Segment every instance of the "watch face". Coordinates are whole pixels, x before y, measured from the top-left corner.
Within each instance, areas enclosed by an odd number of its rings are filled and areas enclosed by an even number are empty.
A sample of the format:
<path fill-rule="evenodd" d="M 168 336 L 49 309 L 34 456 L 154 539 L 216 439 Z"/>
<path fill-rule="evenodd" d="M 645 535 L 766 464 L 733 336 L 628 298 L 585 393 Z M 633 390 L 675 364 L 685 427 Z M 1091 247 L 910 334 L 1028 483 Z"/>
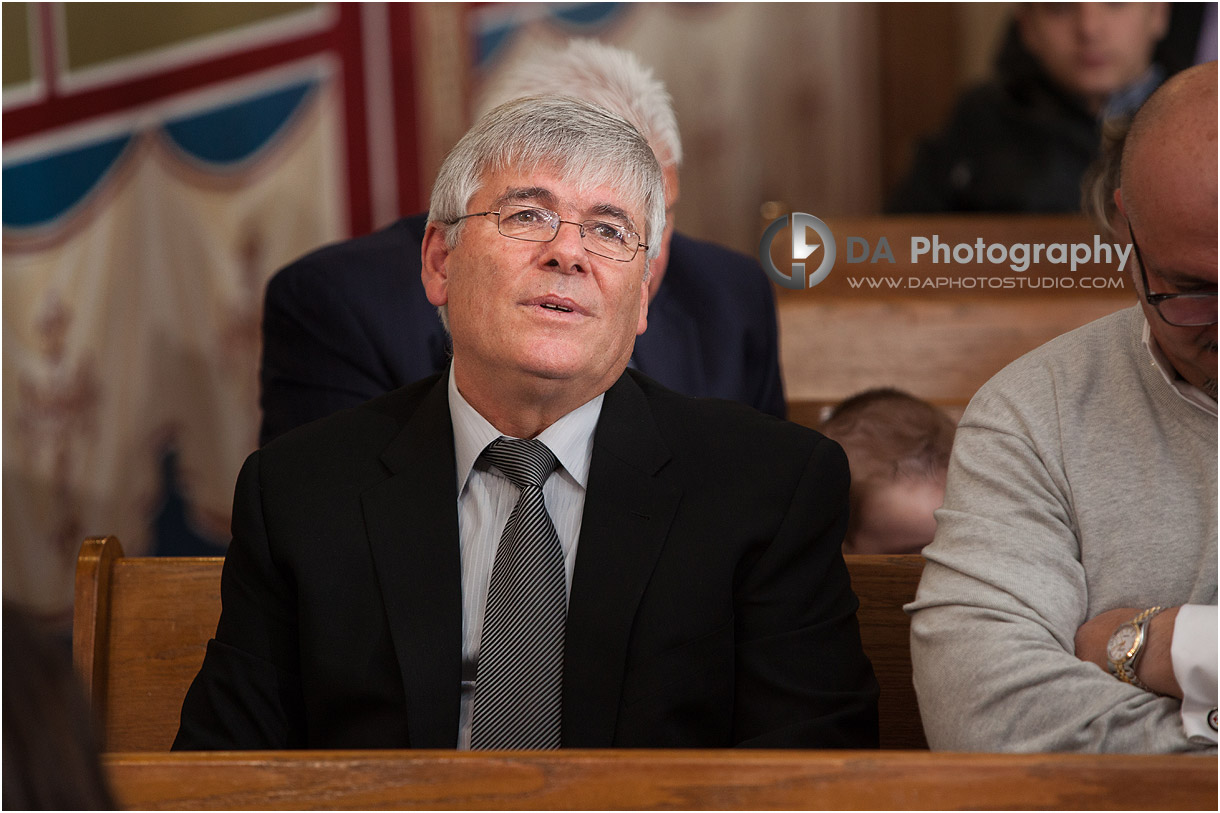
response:
<path fill-rule="evenodd" d="M 1121 662 L 1128 658 L 1138 639 L 1139 630 L 1135 625 L 1128 623 L 1119 627 L 1109 641 L 1107 647 L 1107 657 L 1114 662 Z"/>

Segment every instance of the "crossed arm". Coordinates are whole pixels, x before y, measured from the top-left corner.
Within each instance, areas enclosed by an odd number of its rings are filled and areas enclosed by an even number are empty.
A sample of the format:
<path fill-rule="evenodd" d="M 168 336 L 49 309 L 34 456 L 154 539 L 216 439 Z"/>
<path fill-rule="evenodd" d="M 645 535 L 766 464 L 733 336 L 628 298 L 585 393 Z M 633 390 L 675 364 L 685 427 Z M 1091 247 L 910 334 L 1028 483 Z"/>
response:
<path fill-rule="evenodd" d="M 916 602 L 911 605 L 914 678 L 929 743 L 937 749 L 1003 751 L 1181 751 L 1207 747 L 1187 737 L 1169 651 L 1178 612 L 1159 614 L 1154 621 L 1138 674 L 1157 691 L 1144 691 L 1113 678 L 1104 667 L 1104 647 L 1113 630 L 1153 603 L 1180 604 L 1188 595 L 1160 595 L 1130 547 L 1098 529 L 1098 512 L 1083 523 L 1078 511 L 1083 482 L 1069 478 L 1057 461 L 1044 459 L 1051 447 L 1016 430 L 1023 422 L 980 410 L 963 418 L 954 451 L 945 506 L 938 514 L 937 540 L 923 552 L 928 560 Z M 1117 496 L 1106 523 L 1122 515 L 1130 497 Z M 1165 559 L 1165 566 L 1185 572 L 1190 563 Z M 1111 498 L 1125 493 L 1121 484 L 1108 483 Z M 1131 540 L 1148 538 L 1141 529 L 1127 530 Z"/>
<path fill-rule="evenodd" d="M 1148 623 L 1145 631 L 1146 643 L 1136 665 L 1136 675 L 1155 694 L 1182 699 L 1183 691 L 1174 672 L 1171 654 L 1175 623 L 1180 607 L 1171 607 L 1153 617 Z M 1110 637 L 1120 625 L 1130 621 L 1146 608 L 1127 608 L 1115 608 L 1102 613 L 1086 622 L 1076 632 L 1075 651 L 1078 658 L 1095 664 L 1108 672 L 1106 646 Z"/>

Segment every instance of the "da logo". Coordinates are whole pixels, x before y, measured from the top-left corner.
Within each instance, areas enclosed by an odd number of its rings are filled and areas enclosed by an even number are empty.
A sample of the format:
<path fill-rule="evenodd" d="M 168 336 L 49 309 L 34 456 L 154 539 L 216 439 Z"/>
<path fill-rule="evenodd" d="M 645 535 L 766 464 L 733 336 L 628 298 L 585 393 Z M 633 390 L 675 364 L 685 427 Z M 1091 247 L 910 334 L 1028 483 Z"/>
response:
<path fill-rule="evenodd" d="M 785 215 L 772 222 L 764 232 L 759 249 L 759 260 L 766 274 L 777 284 L 785 288 L 799 290 L 819 284 L 829 275 L 834 266 L 836 255 L 836 242 L 828 226 L 817 217 L 797 211 L 791 215 L 791 275 L 786 274 L 777 268 L 771 257 L 771 247 L 776 237 L 789 223 L 789 217 Z M 821 249 L 820 263 L 806 279 L 806 265 L 803 261 Z M 811 228 L 820 240 L 820 245 L 806 243 L 807 232 Z"/>

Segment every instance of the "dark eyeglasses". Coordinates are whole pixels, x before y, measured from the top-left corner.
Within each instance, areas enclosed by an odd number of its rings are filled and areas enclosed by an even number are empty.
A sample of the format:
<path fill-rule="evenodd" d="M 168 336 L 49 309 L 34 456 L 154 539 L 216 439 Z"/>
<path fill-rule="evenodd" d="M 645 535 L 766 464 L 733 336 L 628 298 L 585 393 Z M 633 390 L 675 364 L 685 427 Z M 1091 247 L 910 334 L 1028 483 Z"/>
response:
<path fill-rule="evenodd" d="M 499 234 L 514 239 L 536 242 L 549 242 L 555 239 L 561 224 L 568 223 L 579 227 L 582 246 L 590 253 L 621 262 L 631 261 L 640 248 L 648 249 L 648 245 L 640 242 L 639 235 L 623 226 L 603 221 L 591 220 L 580 222 L 562 220 L 556 212 L 538 207 L 518 205 L 502 205 L 500 210 L 467 214 L 446 222 L 451 225 L 467 218 L 496 215 Z"/>
<path fill-rule="evenodd" d="M 1155 294 L 1150 291 L 1146 269 L 1139 246 L 1130 223 L 1128 228 L 1141 274 L 1144 299 L 1158 314 L 1162 320 L 1171 325 L 1187 327 L 1217 324 L 1217 292 L 1189 293 L 1165 293 Z"/>

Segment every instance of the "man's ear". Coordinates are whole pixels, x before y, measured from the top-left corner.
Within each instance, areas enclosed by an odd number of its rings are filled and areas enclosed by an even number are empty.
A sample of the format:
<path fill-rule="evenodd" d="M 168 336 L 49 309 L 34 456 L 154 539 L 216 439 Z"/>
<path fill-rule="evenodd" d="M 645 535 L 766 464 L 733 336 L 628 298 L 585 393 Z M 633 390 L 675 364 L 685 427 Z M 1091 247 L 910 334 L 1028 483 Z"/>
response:
<path fill-rule="evenodd" d="M 1113 195 L 1116 206 L 1118 210 L 1125 219 L 1129 219 L 1123 202 L 1121 188 L 1116 188 Z"/>
<path fill-rule="evenodd" d="M 446 244 L 444 232 L 433 223 L 428 223 L 421 247 L 421 279 L 429 302 L 434 306 L 442 306 L 448 303 L 448 271 L 447 262 L 450 251 Z"/>

